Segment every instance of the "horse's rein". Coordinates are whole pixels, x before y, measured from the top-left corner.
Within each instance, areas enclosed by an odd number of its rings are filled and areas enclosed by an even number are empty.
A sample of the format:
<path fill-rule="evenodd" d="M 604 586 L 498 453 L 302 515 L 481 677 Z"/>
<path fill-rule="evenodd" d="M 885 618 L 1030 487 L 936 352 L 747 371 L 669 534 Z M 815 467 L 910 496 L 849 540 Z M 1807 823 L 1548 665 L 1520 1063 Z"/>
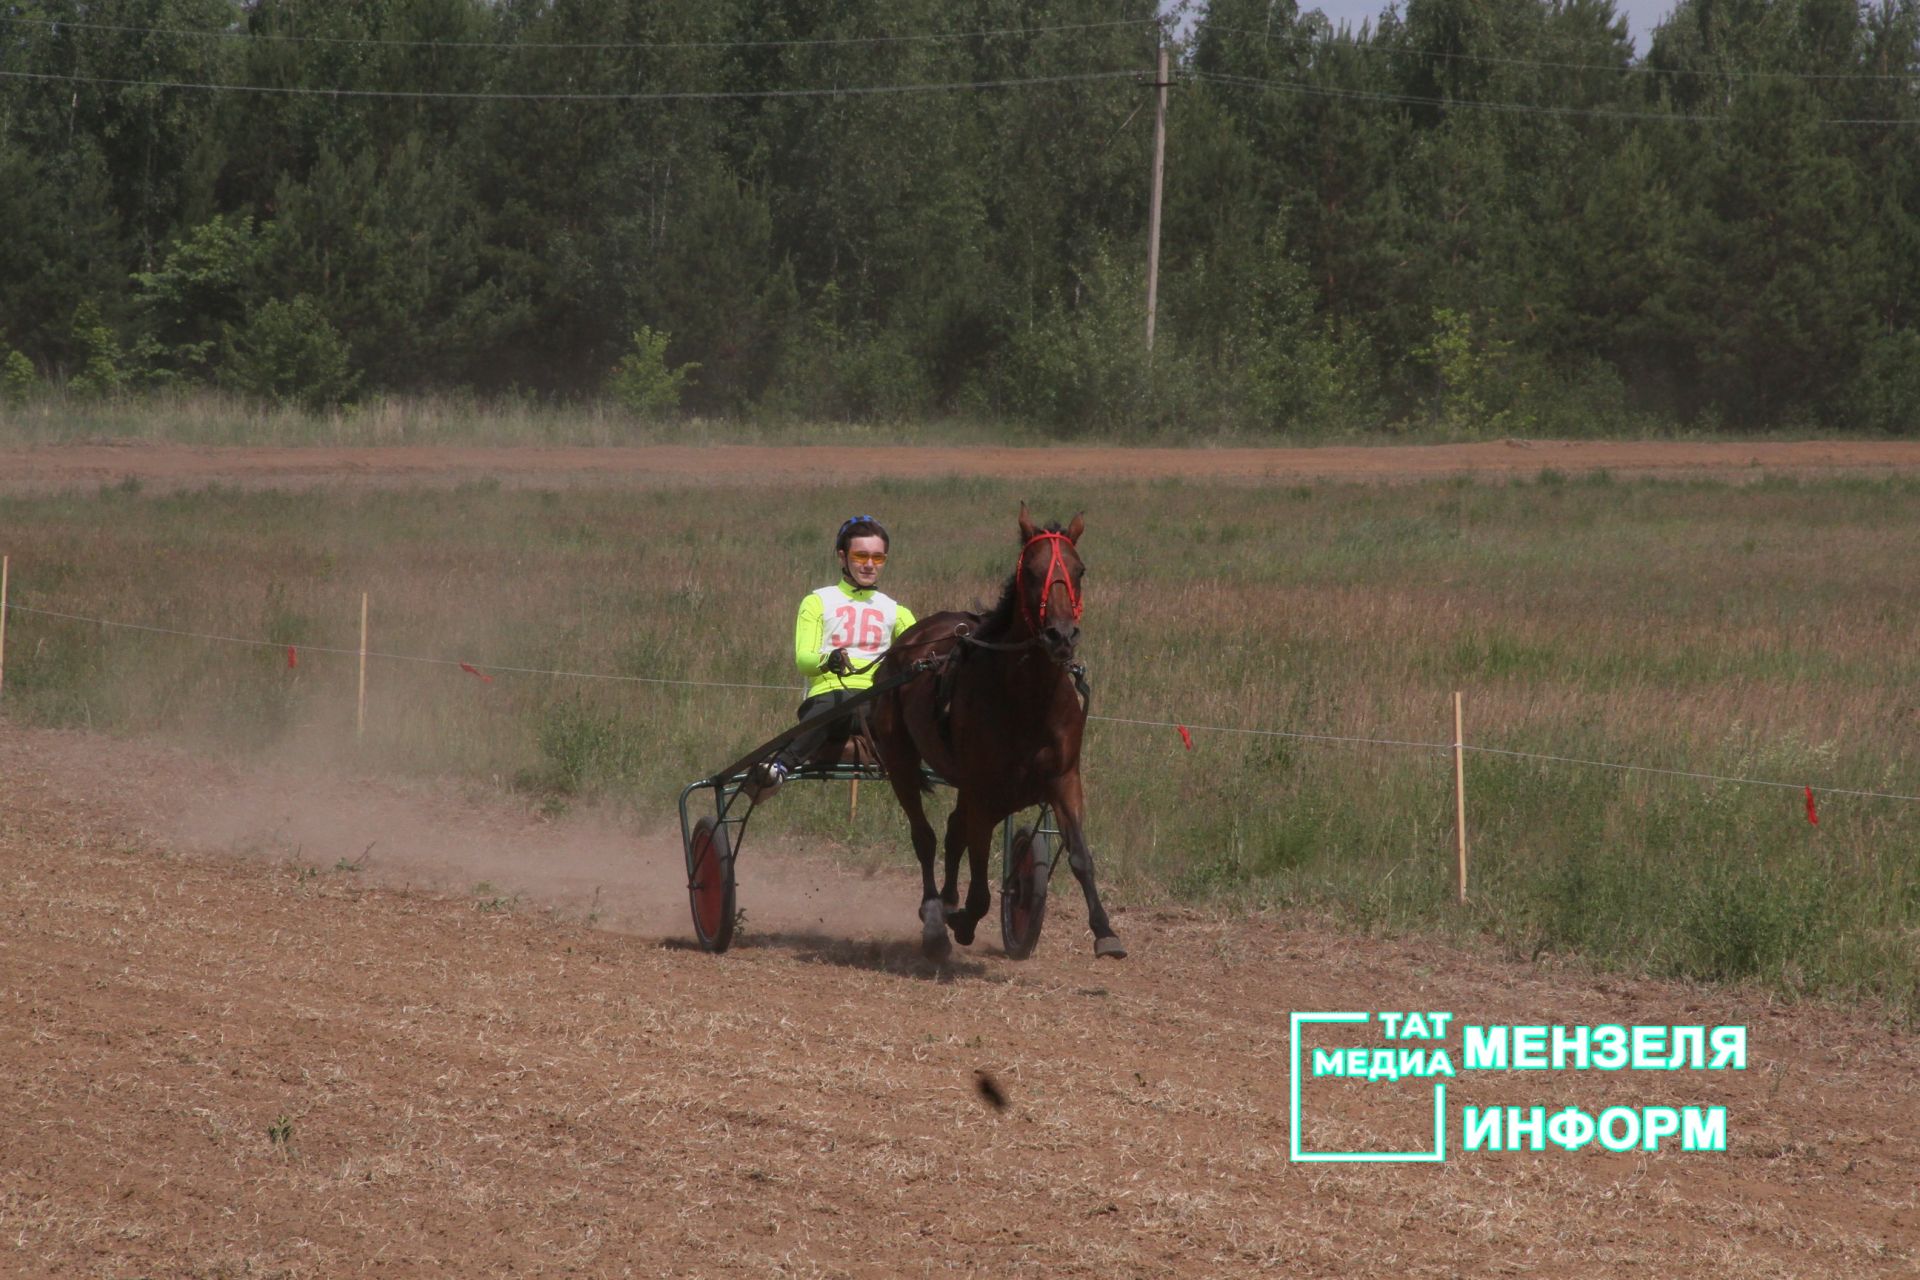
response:
<path fill-rule="evenodd" d="M 1046 601 L 1056 580 L 1066 587 L 1074 620 L 1078 624 L 1083 612 L 1083 602 L 1070 574 L 1065 571 L 1060 544 L 1071 544 L 1065 533 L 1043 532 L 1035 535 L 1024 544 L 1016 562 L 1015 574 L 1017 582 L 1028 552 L 1037 542 L 1050 542 L 1050 558 L 1040 598 L 1039 614 L 1044 614 Z M 950 636 L 956 645 L 997 652 L 1022 652 L 1042 645 L 1036 612 L 1022 594 L 1020 600 L 1023 619 L 1027 621 L 1030 634 L 1026 640 L 1009 643 L 987 641 L 974 636 L 966 623 L 959 624 Z M 1070 669 L 1084 701 L 1090 702 L 1090 692 L 1086 685 L 1084 664 L 1073 663 Z M 891 646 L 889 652 L 902 648 L 920 648 L 943 643 L 949 636 Z M 922 659 L 913 665 L 921 668 L 946 664 L 957 650 L 928 659 Z M 883 655 L 847 674 L 856 675 L 872 670 L 886 659 Z"/>

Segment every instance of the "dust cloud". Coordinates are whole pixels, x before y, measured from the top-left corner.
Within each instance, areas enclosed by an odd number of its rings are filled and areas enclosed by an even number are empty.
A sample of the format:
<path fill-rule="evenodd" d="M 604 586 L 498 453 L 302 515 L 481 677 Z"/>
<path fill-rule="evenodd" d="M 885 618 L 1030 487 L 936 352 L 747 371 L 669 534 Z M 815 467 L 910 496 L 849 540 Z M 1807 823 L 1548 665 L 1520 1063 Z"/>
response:
<path fill-rule="evenodd" d="M 645 830 L 607 811 L 586 810 L 549 819 L 496 793 L 454 784 L 398 783 L 271 765 L 232 776 L 189 798 L 161 826 L 176 847 L 234 857 L 267 859 L 331 873 L 353 873 L 372 885 L 476 897 L 488 905 L 540 909 L 607 929 L 663 938 L 691 936 L 683 857 L 677 818 Z M 798 849 L 776 830 L 775 799 L 761 817 L 737 864 L 738 898 L 750 932 L 781 931 L 848 937 L 908 935 L 915 930 L 918 890 L 906 850 L 899 869 L 868 875 Z"/>
<path fill-rule="evenodd" d="M 661 795 L 645 814 L 584 806 L 550 818 L 526 798 L 476 780 L 377 777 L 321 734 L 294 734 L 248 759 L 194 745 L 125 739 L 86 731 L 25 728 L 0 720 L 0 771 L 39 780 L 47 803 L 69 808 L 81 797 L 106 837 L 150 845 L 173 855 L 247 861 L 385 889 L 422 892 L 686 946 L 694 945 L 680 833 L 672 795 Z M 775 796 L 755 817 L 737 865 L 738 906 L 746 913 L 734 946 L 776 945 L 821 960 L 858 959 L 911 970 L 919 954 L 919 871 L 903 836 L 896 864 L 864 870 L 792 832 L 781 819 L 783 797 Z M 997 911 L 989 913 L 976 944 L 955 957 L 981 957 L 998 946 Z M 892 804 L 883 785 L 871 802 Z"/>
<path fill-rule="evenodd" d="M 493 908 L 543 912 L 603 929 L 692 943 L 681 837 L 671 795 L 661 797 L 651 821 L 603 810 L 580 809 L 552 819 L 523 799 L 480 783 L 377 778 L 304 739 L 248 761 L 185 747 L 70 730 L 27 729 L 0 723 L 0 766 L 57 782 L 63 796 L 86 796 L 88 809 L 125 836 L 180 855 L 228 858 L 309 869 L 321 877 L 352 876 L 360 884 L 470 898 Z M 835 943 L 917 942 L 918 871 L 905 847 L 898 866 L 865 873 L 783 831 L 776 796 L 757 817 L 738 864 L 739 905 L 746 913 L 742 943 L 786 936 L 831 948 Z"/>

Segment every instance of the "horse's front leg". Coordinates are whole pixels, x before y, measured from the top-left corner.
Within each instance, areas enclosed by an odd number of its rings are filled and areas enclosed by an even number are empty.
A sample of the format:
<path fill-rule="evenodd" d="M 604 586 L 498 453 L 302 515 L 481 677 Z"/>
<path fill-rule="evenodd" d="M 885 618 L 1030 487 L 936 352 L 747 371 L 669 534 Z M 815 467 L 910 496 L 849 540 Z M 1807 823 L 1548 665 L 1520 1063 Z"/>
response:
<path fill-rule="evenodd" d="M 1078 770 L 1059 778 L 1052 789 L 1052 806 L 1069 854 L 1069 865 L 1082 888 L 1087 903 L 1089 926 L 1094 935 L 1096 956 L 1118 959 L 1124 958 L 1127 952 L 1111 925 L 1096 888 L 1093 856 L 1084 833 L 1084 798 Z"/>
<path fill-rule="evenodd" d="M 989 868 L 993 822 L 976 806 L 965 804 L 964 800 L 956 808 L 949 836 L 949 869 L 956 851 L 951 842 L 956 829 L 964 840 L 969 856 L 969 889 L 965 909 L 958 911 L 948 911 L 947 919 L 955 939 L 963 945 L 972 945 L 977 925 L 992 907 Z"/>
<path fill-rule="evenodd" d="M 915 853 L 923 874 L 923 894 L 919 914 L 923 929 L 922 954 L 935 963 L 944 963 L 951 954 L 951 942 L 947 929 L 944 904 L 936 887 L 934 873 L 936 838 L 934 830 L 925 813 L 919 778 L 918 761 L 896 753 L 890 754 L 883 748 L 883 762 L 896 797 L 908 819 Z"/>
<path fill-rule="evenodd" d="M 939 894 L 948 911 L 950 919 L 957 902 L 957 875 L 959 859 L 966 840 L 962 806 L 957 804 L 950 816 L 944 841 L 944 869 Z"/>
<path fill-rule="evenodd" d="M 914 749 L 914 738 L 905 728 L 899 693 L 884 696 L 874 710 L 874 745 L 879 751 L 879 764 L 887 773 L 887 781 L 914 836 L 914 856 L 920 860 L 920 954 L 934 963 L 945 963 L 955 948 L 947 936 L 947 908 L 933 882 L 933 823 L 927 822 L 927 807 L 920 786 L 920 752 Z"/>

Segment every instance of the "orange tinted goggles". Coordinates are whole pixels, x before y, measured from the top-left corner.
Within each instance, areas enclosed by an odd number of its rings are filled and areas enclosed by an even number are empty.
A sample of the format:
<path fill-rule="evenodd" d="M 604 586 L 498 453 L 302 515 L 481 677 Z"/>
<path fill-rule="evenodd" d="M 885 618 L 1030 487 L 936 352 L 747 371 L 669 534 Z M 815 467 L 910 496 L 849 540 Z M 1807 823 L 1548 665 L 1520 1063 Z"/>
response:
<path fill-rule="evenodd" d="M 867 552 L 849 552 L 848 557 L 851 562 L 857 564 L 875 566 L 882 566 L 887 562 L 888 556 L 886 552 L 871 553 Z"/>

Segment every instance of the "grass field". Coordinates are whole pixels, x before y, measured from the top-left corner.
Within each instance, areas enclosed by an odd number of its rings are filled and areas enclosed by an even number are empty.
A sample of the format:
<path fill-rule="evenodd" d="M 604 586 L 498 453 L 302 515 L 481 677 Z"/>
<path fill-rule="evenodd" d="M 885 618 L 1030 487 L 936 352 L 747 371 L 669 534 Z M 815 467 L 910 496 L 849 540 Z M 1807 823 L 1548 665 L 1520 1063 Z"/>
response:
<path fill-rule="evenodd" d="M 0 400 L 0 446 L 102 441 L 161 442 L 197 445 L 393 445 L 397 444 L 532 445 L 595 445 L 661 443 L 914 443 L 1042 443 L 1045 432 L 1001 421 L 932 420 L 902 423 L 854 423 L 799 420 L 639 416 L 610 403 L 558 404 L 529 399 L 446 396 L 379 396 L 335 410 L 315 412 L 291 405 L 277 406 L 208 389 L 88 398 L 49 391 L 18 404 Z"/>
<path fill-rule="evenodd" d="M 208 389 L 163 390 L 94 397 L 45 389 L 20 402 L 0 398 L 0 447 L 89 441 L 162 442 L 195 445 L 583 445 L 683 443 L 1038 445 L 1058 440 L 1062 433 L 1043 424 L 955 416 L 855 422 L 793 418 L 769 414 L 727 418 L 640 416 L 609 402 L 551 402 L 532 397 L 477 397 L 456 395 L 381 395 L 328 412 L 273 405 Z M 1212 418 L 1189 429 L 1148 432 L 1126 424 L 1071 433 L 1076 442 L 1102 441 L 1202 446 L 1241 443 L 1440 443 L 1497 438 L 1506 433 L 1437 422 L 1412 422 L 1385 431 L 1300 424 L 1284 430 L 1253 425 L 1229 438 Z M 1715 433 L 1648 421 L 1645 437 L 1715 439 Z M 1809 439 L 1809 430 L 1798 426 L 1781 438 Z"/>
<path fill-rule="evenodd" d="M 1264 488 L 1165 483 L 1086 486 L 941 479 L 796 492 L 771 486 L 645 492 L 461 490 L 346 494 L 207 491 L 159 497 L 126 485 L 83 496 L 0 498 L 0 549 L 12 554 L 15 605 L 270 642 L 252 649 L 16 613 L 9 619 L 4 709 L 15 720 L 205 741 L 235 751 L 351 760 L 383 771 L 465 775 L 550 803 L 630 806 L 640 823 L 666 825 L 678 787 L 789 722 L 797 696 L 786 651 L 795 602 L 829 573 L 824 541 L 850 510 L 879 512 L 897 540 L 885 586 L 921 613 L 989 596 L 1011 565 L 1018 500 L 1049 516 L 1088 512 L 1086 654 L 1099 715 L 1423 743 L 1451 738 L 1450 691 L 1466 692 L 1469 741 L 1479 746 L 1786 782 L 1771 788 L 1482 754 L 1469 759 L 1475 893 L 1465 912 L 1452 907 L 1453 792 L 1444 751 L 1196 731 L 1190 753 L 1172 729 L 1103 722 L 1090 728 L 1087 773 L 1096 850 L 1124 901 L 1163 897 L 1314 909 L 1367 928 L 1482 931 L 1526 957 L 1576 952 L 1604 965 L 1878 1003 L 1906 1021 L 1920 1015 L 1920 803 L 1826 795 L 1811 826 L 1799 785 L 1920 794 L 1920 480 L 1569 480 L 1548 470 L 1524 482 Z M 354 659 L 307 651 L 290 671 L 282 645 L 354 648 L 361 590 L 371 593 L 374 650 L 511 667 L 786 686 L 718 689 L 501 674 L 488 684 L 451 666 L 375 661 L 365 743 L 354 745 Z M 867 795 L 850 823 L 843 792 L 783 795 L 777 822 L 857 860 L 906 859 L 905 824 L 889 801 Z"/>

